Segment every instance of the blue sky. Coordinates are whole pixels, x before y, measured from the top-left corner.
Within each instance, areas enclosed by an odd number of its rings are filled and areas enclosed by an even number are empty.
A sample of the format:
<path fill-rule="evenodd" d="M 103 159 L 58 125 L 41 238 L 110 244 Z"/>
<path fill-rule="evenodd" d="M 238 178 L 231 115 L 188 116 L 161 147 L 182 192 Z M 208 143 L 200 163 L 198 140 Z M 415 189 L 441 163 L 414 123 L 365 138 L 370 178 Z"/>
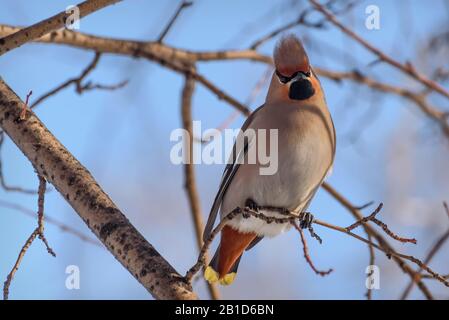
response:
<path fill-rule="evenodd" d="M 127 87 L 113 92 L 93 91 L 78 96 L 72 87 L 49 99 L 35 110 L 37 114 L 50 130 L 88 169 L 130 220 L 179 272 L 184 273 L 195 261 L 197 253 L 193 227 L 183 186 L 183 169 L 170 163 L 170 132 L 181 126 L 179 106 L 183 77 L 148 61 L 105 54 L 88 80 L 109 85 L 129 78 Z M 357 205 L 380 200 L 386 204 L 381 218 L 401 234 L 418 237 L 419 246 L 395 245 L 398 249 L 421 257 L 447 225 L 441 204 L 448 196 L 447 144 L 429 120 L 424 119 L 416 107 L 401 99 L 386 95 L 374 95 L 363 87 L 346 83 L 340 85 L 321 78 L 337 131 L 338 143 L 334 172 L 328 181 Z M 322 245 L 308 240 L 313 260 L 320 269 L 335 268 L 334 273 L 324 278 L 315 275 L 305 263 L 297 234 L 292 232 L 264 241 L 244 256 L 235 285 L 221 290 L 224 298 L 335 299 L 363 299 L 368 250 L 361 242 L 322 228 L 315 228 L 324 241 Z M 29 250 L 11 286 L 11 299 L 149 299 L 149 295 L 127 271 L 103 248 L 84 242 L 48 223 L 45 234 L 57 254 L 56 258 L 49 256 L 40 242 L 36 241 Z M 306 1 L 203 1 L 184 11 L 165 40 L 168 45 L 193 50 L 244 49 L 260 36 L 296 18 Z M 448 6 L 442 1 L 434 1 L 431 7 L 422 0 L 360 2 L 351 13 L 342 16 L 343 21 L 370 42 L 401 61 L 410 60 L 425 73 L 430 73 L 438 62 L 447 68 L 447 61 L 438 61 L 422 52 L 428 38 L 447 28 Z M 57 45 L 27 44 L 0 58 L 0 75 L 24 99 L 29 90 L 33 90 L 33 99 L 71 77 L 77 76 L 93 57 L 92 52 Z M 419 88 L 414 82 L 385 65 L 367 66 L 376 58 L 330 25 L 324 30 L 312 30 L 301 26 L 291 30 L 304 40 L 313 65 L 341 71 L 359 69 L 382 81 L 412 88 Z M 155 40 L 179 2 L 133 0 L 109 7 L 82 20 L 80 31 L 108 37 L 144 40 Z M 245 101 L 253 87 L 266 70 L 265 64 L 243 61 L 201 63 L 198 70 L 238 100 Z M 36 224 L 35 220 L 16 211 L 0 206 L 0 278 L 5 279 L 22 245 Z M 0 23 L 26 26 L 50 16 L 73 3 L 69 1 L 19 1 L 0 0 Z M 8 138 L 1 153 L 7 183 L 34 189 L 38 182 L 31 165 Z M 203 128 L 214 128 L 235 111 L 198 84 L 193 101 L 193 119 L 202 121 Z M 376 263 L 381 267 L 381 289 L 374 293 L 375 298 L 396 298 L 409 281 L 394 264 L 378 252 Z M 205 218 L 217 189 L 223 165 L 196 165 L 197 181 Z M 93 236 L 76 214 L 56 191 L 47 194 L 46 214 L 88 235 Z M 318 218 L 343 226 L 352 223 L 351 216 L 324 192 L 319 192 L 310 209 Z M 365 7 L 369 4 L 379 5 L 381 15 L 381 29 L 372 31 L 364 27 Z M 0 200 L 17 203 L 32 210 L 36 209 L 36 196 L 0 191 Z M 81 274 L 81 289 L 68 291 L 65 286 L 67 265 L 79 265 Z M 431 265 L 444 274 L 448 262 L 447 245 Z M 438 297 L 448 297 L 448 290 L 434 283 L 428 283 Z M 250 107 L 255 110 L 265 99 L 265 86 Z M 271 54 L 276 38 L 260 47 L 259 52 Z M 204 282 L 198 281 L 194 286 L 202 298 L 207 298 Z M 245 118 L 239 116 L 230 127 L 239 128 Z M 444 101 L 436 97 L 432 100 L 444 107 Z M 411 297 L 422 298 L 421 294 L 415 291 Z M 355 135 L 359 138 L 354 142 L 349 138 Z"/>

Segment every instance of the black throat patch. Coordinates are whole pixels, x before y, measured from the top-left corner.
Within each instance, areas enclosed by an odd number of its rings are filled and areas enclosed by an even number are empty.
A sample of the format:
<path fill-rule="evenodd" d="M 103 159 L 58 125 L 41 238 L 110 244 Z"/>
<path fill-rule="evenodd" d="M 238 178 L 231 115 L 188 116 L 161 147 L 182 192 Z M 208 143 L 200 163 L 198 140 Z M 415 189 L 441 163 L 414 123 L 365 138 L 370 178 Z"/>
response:
<path fill-rule="evenodd" d="M 315 92 L 311 82 L 309 80 L 305 79 L 299 79 L 299 80 L 292 82 L 290 86 L 289 93 L 289 98 L 295 100 L 304 100 L 309 98 L 313 96 Z"/>

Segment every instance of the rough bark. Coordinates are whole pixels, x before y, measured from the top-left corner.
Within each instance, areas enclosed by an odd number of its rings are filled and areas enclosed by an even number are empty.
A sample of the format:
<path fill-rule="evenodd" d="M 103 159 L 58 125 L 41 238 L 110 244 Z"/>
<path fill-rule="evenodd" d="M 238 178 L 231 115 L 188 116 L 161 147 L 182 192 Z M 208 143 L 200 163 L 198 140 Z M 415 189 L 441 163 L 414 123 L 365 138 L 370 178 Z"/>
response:
<path fill-rule="evenodd" d="M 36 116 L 31 110 L 27 110 L 25 120 L 20 120 L 20 114 L 25 105 L 0 77 L 0 125 L 13 141 L 29 160 L 37 172 L 53 185 L 73 208 L 98 238 L 124 267 L 157 299 L 197 299 L 196 295 L 189 284 L 176 271 L 136 229 L 101 188 L 89 172 L 52 134 Z"/>

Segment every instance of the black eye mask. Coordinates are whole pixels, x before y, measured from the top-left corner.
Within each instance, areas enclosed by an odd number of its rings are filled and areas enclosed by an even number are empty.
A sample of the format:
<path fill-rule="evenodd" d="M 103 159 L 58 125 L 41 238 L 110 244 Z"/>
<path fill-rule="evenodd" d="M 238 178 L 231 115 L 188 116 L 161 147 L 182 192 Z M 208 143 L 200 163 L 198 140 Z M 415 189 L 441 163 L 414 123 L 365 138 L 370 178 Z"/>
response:
<path fill-rule="evenodd" d="M 300 71 L 296 72 L 290 76 L 285 76 L 280 73 L 276 70 L 276 74 L 281 83 L 285 84 L 289 82 L 294 78 L 300 73 L 304 74 L 306 77 L 310 77 L 310 72 L 302 72 Z"/>

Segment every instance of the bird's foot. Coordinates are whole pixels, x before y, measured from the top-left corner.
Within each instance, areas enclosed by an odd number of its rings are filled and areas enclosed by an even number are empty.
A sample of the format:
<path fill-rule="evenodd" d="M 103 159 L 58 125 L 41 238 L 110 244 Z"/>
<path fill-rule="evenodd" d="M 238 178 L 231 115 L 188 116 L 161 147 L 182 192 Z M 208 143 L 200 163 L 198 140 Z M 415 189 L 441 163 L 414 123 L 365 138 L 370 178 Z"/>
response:
<path fill-rule="evenodd" d="M 299 226 L 300 226 L 301 229 L 309 229 L 311 226 L 313 222 L 314 218 L 312 214 L 308 212 L 303 212 L 302 215 Z"/>
<path fill-rule="evenodd" d="M 253 211 L 258 212 L 259 207 L 255 201 L 250 198 L 248 198 L 245 202 L 245 207 Z"/>

